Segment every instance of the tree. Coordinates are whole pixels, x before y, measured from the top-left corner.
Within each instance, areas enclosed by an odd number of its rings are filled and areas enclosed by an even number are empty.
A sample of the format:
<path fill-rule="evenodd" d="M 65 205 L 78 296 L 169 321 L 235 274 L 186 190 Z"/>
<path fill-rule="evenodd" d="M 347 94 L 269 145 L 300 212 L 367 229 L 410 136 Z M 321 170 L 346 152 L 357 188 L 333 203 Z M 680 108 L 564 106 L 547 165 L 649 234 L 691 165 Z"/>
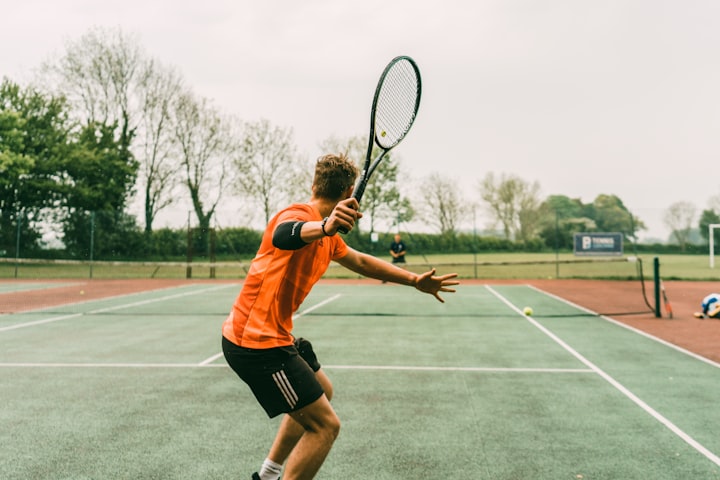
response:
<path fill-rule="evenodd" d="M 234 184 L 238 193 L 246 195 L 261 206 L 266 224 L 270 218 L 280 205 L 285 203 L 300 190 L 306 193 L 307 187 L 303 188 L 303 183 L 310 184 L 308 170 L 297 159 L 292 130 L 272 126 L 268 120 L 263 119 L 255 123 L 247 124 L 244 130 L 244 137 L 233 160 L 236 176 Z"/>
<path fill-rule="evenodd" d="M 679 244 L 682 251 L 686 249 L 693 223 L 695 219 L 696 212 L 696 208 L 691 202 L 681 201 L 672 204 L 666 211 L 664 217 L 664 224 L 672 231 L 671 235 Z"/>
<path fill-rule="evenodd" d="M 609 232 L 622 232 L 626 238 L 631 238 L 635 239 L 637 231 L 641 230 L 646 228 L 643 222 L 632 214 L 625 206 L 620 198 L 615 195 L 600 194 L 595 199 L 592 205 L 592 217 L 596 223 L 598 231 Z"/>
<path fill-rule="evenodd" d="M 491 171 L 478 183 L 481 197 L 490 213 L 494 216 L 495 223 L 501 224 L 505 238 L 509 240 L 513 239 L 525 241 L 529 240 L 537 235 L 541 218 L 539 209 L 541 204 L 539 196 L 540 187 L 537 182 L 529 183 L 515 175 L 502 174 L 498 180 Z"/>
<path fill-rule="evenodd" d="M 21 237 L 26 249 L 36 246 L 40 235 L 34 225 L 47 216 L 50 210 L 59 206 L 62 199 L 61 185 L 64 180 L 63 163 L 68 155 L 71 125 L 68 119 L 67 106 L 62 98 L 44 94 L 32 87 L 25 89 L 5 78 L 0 85 L 0 234 L 1 250 L 15 251 L 17 224 L 21 225 Z M 22 215 L 23 221 L 18 220 Z"/>
<path fill-rule="evenodd" d="M 153 60 L 148 60 L 145 65 L 144 74 L 138 86 L 138 93 L 141 97 L 140 102 L 141 110 L 138 130 L 138 145 L 134 150 L 140 163 L 139 179 L 141 184 L 144 198 L 144 221 L 146 234 L 151 233 L 153 223 L 158 213 L 175 201 L 172 192 L 177 183 L 180 165 L 177 160 L 172 122 L 174 121 L 172 105 L 182 85 L 181 77 L 172 69 L 168 68 Z"/>
<path fill-rule="evenodd" d="M 67 211 L 64 221 L 65 243 L 68 250 L 78 256 L 86 257 L 90 249 L 89 241 L 91 228 L 95 229 L 95 243 L 93 251 L 95 257 L 129 253 L 130 232 L 135 230 L 135 222 L 126 216 L 124 211 L 134 185 L 137 173 L 137 163 L 132 156 L 128 157 L 122 146 L 117 141 L 115 131 L 118 125 L 104 125 L 91 123 L 82 129 L 74 148 L 65 165 L 67 180 L 64 186 Z"/>
<path fill-rule="evenodd" d="M 709 245 L 710 238 L 709 225 L 714 224 L 720 224 L 720 213 L 716 210 L 710 209 L 702 210 L 698 225 L 700 234 Z M 720 235 L 717 229 L 713 235 L 716 248 L 720 243 Z"/>
<path fill-rule="evenodd" d="M 540 230 L 538 234 L 544 241 L 547 246 L 557 249 L 573 248 L 573 235 L 579 232 L 596 231 L 596 223 L 591 219 L 583 216 L 585 210 L 581 199 L 572 199 L 563 195 L 551 195 L 544 200 L 539 209 L 541 213 Z"/>
<path fill-rule="evenodd" d="M 636 231 L 646 228 L 644 223 L 630 212 L 616 195 L 599 194 L 591 204 L 583 204 L 580 199 L 573 199 L 560 195 L 549 196 L 541 205 L 542 216 L 540 236 L 544 239 L 546 245 L 556 248 L 572 248 L 574 233 L 587 232 L 622 232 L 625 238 L 636 238 Z"/>
<path fill-rule="evenodd" d="M 232 157 L 237 151 L 237 137 L 232 128 L 233 124 L 231 119 L 224 117 L 204 98 L 198 98 L 190 92 L 186 92 L 176 99 L 174 106 L 175 115 L 174 134 L 179 149 L 183 175 L 183 182 L 187 188 L 200 229 L 205 233 L 209 230 L 212 217 L 223 194 L 228 176 L 229 167 Z"/>
<path fill-rule="evenodd" d="M 527 242 L 537 237 L 539 232 L 542 219 L 542 212 L 540 208 L 541 203 L 540 198 L 540 187 L 538 182 L 533 182 L 520 192 L 518 198 L 518 229 L 516 233 L 516 239 L 523 242 Z"/>
<path fill-rule="evenodd" d="M 94 28 L 75 41 L 68 42 L 65 53 L 57 63 L 46 63 L 43 68 L 44 72 L 51 77 L 57 78 L 58 85 L 54 86 L 67 97 L 82 122 L 86 124 L 107 125 L 118 125 L 116 141 L 125 155 L 129 155 L 130 146 L 136 131 L 138 121 L 137 116 L 138 108 L 135 90 L 140 81 L 144 76 L 144 53 L 136 39 L 123 33 L 120 29 L 111 29 Z"/>
<path fill-rule="evenodd" d="M 148 234 L 152 229 L 152 223 L 158 212 L 172 203 L 171 193 L 178 166 L 170 150 L 172 132 L 169 127 L 170 105 L 180 93 L 181 79 L 175 71 L 148 57 L 136 38 L 118 29 L 94 28 L 75 41 L 68 42 L 64 54 L 56 61 L 46 63 L 43 68 L 43 83 L 52 91 L 57 91 L 68 98 L 79 123 L 86 125 L 117 125 L 114 138 L 128 162 L 132 156 L 140 162 L 139 181 L 143 193 L 145 229 Z"/>
<path fill-rule="evenodd" d="M 433 173 L 424 179 L 421 186 L 421 193 L 423 200 L 423 205 L 428 223 L 438 228 L 441 234 L 446 235 L 454 235 L 461 217 L 466 213 L 462 207 L 463 203 L 457 187 L 457 183 L 437 173 Z"/>

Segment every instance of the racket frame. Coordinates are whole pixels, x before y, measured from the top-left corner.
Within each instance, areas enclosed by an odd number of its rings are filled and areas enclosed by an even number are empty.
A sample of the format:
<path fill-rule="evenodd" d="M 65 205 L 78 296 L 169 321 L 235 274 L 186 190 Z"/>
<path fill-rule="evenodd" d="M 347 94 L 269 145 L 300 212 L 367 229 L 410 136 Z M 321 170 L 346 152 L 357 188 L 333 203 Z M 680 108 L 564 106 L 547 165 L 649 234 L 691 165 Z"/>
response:
<path fill-rule="evenodd" d="M 373 173 L 387 153 L 400 143 L 405 137 L 410 130 L 416 118 L 420 103 L 422 92 L 422 84 L 420 72 L 418 66 L 412 58 L 408 56 L 398 56 L 391 60 L 382 73 L 375 90 L 372 106 L 370 120 L 370 131 L 368 139 L 368 145 L 363 169 L 360 176 L 357 181 L 352 195 L 359 203 L 361 200 L 368 182 Z M 417 94 L 415 100 L 414 113 L 411 120 L 402 136 L 398 140 L 388 147 L 383 147 L 377 136 L 378 134 L 375 127 L 378 102 L 384 82 L 388 74 L 395 65 L 401 61 L 405 61 L 409 63 L 414 70 L 417 81 Z M 382 151 L 371 164 L 373 148 L 376 144 Z"/>

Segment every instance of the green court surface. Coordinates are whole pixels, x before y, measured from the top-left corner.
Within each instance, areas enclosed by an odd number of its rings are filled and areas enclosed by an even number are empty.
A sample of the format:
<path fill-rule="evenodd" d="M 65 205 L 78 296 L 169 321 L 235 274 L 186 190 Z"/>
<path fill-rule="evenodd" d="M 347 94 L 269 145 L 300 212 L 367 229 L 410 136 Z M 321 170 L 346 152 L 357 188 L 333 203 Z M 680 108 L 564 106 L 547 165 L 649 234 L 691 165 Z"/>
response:
<path fill-rule="evenodd" d="M 379 284 L 375 285 L 317 285 L 295 318 L 295 334 L 310 339 L 335 388 L 333 404 L 342 422 L 340 435 L 317 479 L 508 479 L 720 479 L 720 366 L 525 285 L 461 285 L 443 304 L 410 288 Z M 182 287 L 75 304 L 61 308 L 0 316 L 0 479 L 249 479 L 266 455 L 280 419 L 268 419 L 247 388 L 226 365 L 220 353 L 220 327 L 240 287 L 236 284 L 189 284 Z M 537 317 L 525 317 L 520 310 L 531 304 Z"/>

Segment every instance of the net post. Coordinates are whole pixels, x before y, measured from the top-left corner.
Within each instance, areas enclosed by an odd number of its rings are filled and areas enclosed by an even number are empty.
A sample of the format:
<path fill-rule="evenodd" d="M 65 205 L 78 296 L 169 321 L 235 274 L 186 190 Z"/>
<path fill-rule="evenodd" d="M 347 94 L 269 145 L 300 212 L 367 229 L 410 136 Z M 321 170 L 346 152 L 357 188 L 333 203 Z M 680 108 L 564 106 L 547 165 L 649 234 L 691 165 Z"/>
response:
<path fill-rule="evenodd" d="M 14 278 L 18 278 L 18 272 L 20 256 L 21 235 L 22 217 L 22 209 L 16 213 L 16 240 L 15 261 L 15 265 Z"/>
<path fill-rule="evenodd" d="M 715 265 L 714 255 L 715 257 L 714 246 L 714 231 L 716 228 L 720 228 L 720 224 L 708 224 L 709 234 L 709 266 L 712 270 Z"/>
<path fill-rule="evenodd" d="M 186 267 L 186 278 L 191 280 L 192 276 L 192 265 L 191 267 L 193 252 L 193 241 L 192 230 L 188 224 L 187 248 Z"/>
<path fill-rule="evenodd" d="M 654 257 L 653 265 L 654 275 L 654 288 L 655 310 L 655 318 L 662 318 L 660 295 L 660 265 L 658 257 Z"/>
<path fill-rule="evenodd" d="M 214 264 L 216 263 L 215 249 L 216 247 L 216 236 L 215 229 L 211 228 L 209 231 L 210 236 L 209 253 L 209 257 L 211 265 L 210 270 L 209 276 L 212 280 L 216 278 L 216 268 Z"/>

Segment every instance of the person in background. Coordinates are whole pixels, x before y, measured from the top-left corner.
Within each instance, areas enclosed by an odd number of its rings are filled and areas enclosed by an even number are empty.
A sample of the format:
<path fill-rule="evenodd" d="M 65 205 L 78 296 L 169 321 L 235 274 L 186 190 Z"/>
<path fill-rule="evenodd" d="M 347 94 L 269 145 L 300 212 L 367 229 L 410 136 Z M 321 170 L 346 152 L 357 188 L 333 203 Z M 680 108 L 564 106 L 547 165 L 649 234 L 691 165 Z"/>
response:
<path fill-rule="evenodd" d="M 405 255 L 406 253 L 406 246 L 402 240 L 400 234 L 395 234 L 394 239 L 390 246 L 390 253 L 393 258 L 392 263 L 395 264 L 406 264 L 406 259 Z"/>
<path fill-rule="evenodd" d="M 711 293 L 704 298 L 701 303 L 701 307 L 702 311 L 694 314 L 696 318 L 720 318 L 720 294 L 716 293 Z"/>

